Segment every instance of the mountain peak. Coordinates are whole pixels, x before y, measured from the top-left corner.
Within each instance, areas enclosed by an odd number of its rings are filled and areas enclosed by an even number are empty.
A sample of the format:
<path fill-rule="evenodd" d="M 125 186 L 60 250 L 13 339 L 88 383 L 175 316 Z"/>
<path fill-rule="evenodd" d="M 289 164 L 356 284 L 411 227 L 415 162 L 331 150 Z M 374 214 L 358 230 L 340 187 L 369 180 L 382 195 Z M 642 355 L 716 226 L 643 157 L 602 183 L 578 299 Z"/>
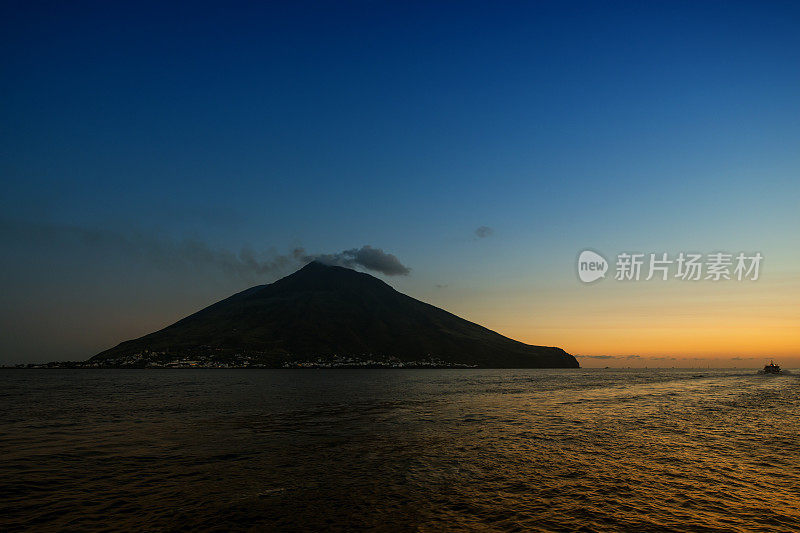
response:
<path fill-rule="evenodd" d="M 311 270 L 325 268 L 329 268 L 333 265 L 328 265 L 317 259 L 314 259 L 302 267 L 299 271 L 307 270 Z"/>
<path fill-rule="evenodd" d="M 395 290 L 383 281 L 369 274 L 357 271 L 353 269 L 336 265 L 331 265 L 318 260 L 313 260 L 292 274 L 281 279 L 270 285 L 265 286 L 260 292 L 272 292 L 278 290 L 285 292 L 323 290 L 347 290 L 359 292 L 379 290 Z"/>
<path fill-rule="evenodd" d="M 380 282 L 380 280 L 369 274 L 355 270 L 355 269 L 338 265 L 329 264 L 319 260 L 312 260 L 294 273 L 279 280 L 276 283 L 280 282 L 287 279 L 297 277 L 320 276 L 351 277 L 368 277 Z"/>
<path fill-rule="evenodd" d="M 355 271 L 353 269 L 336 265 L 325 263 L 318 259 L 314 259 L 301 268 L 297 272 L 301 272 L 306 271 L 310 272 L 317 271 L 333 270 L 338 269 Z"/>

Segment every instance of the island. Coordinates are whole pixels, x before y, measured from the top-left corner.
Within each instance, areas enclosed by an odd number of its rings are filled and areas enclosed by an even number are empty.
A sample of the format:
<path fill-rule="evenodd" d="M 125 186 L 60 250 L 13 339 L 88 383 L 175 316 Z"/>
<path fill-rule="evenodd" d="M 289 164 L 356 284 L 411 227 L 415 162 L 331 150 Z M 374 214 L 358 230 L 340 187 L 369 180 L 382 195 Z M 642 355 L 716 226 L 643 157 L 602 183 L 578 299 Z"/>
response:
<path fill-rule="evenodd" d="M 560 348 L 525 344 L 401 293 L 376 277 L 347 268 L 312 261 L 297 271 L 271 284 L 255 286 L 211 305 L 165 328 L 136 339 L 125 341 L 82 362 L 52 363 L 42 366 L 81 368 L 457 368 L 578 368 L 578 360 Z"/>

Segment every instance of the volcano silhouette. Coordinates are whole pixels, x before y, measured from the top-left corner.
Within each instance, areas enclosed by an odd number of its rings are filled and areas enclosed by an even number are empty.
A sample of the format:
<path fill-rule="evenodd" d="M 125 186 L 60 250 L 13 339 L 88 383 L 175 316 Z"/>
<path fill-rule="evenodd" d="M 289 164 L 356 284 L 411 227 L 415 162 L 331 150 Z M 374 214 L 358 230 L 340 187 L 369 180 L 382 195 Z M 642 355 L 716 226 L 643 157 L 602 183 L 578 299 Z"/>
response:
<path fill-rule="evenodd" d="M 322 357 L 368 355 L 391 357 L 401 361 L 416 361 L 433 358 L 448 363 L 470 365 L 486 368 L 575 368 L 579 366 L 575 358 L 560 348 L 528 345 L 511 339 L 431 305 L 402 294 L 375 277 L 346 268 L 327 265 L 314 261 L 292 274 L 271 284 L 252 287 L 203 309 L 161 330 L 120 344 L 93 357 L 91 361 L 100 362 L 147 352 L 183 356 L 205 353 L 229 354 L 238 353 L 256 354 L 259 363 L 276 367 L 288 362 Z"/>

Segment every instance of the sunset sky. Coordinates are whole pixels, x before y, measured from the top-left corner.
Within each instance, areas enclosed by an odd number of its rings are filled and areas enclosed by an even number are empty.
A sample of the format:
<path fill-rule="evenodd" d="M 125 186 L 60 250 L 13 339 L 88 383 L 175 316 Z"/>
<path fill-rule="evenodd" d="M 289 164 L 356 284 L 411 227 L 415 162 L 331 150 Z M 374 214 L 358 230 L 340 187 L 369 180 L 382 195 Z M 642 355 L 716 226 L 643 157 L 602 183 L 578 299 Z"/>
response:
<path fill-rule="evenodd" d="M 526 343 L 561 346 L 586 366 L 760 366 L 770 357 L 790 368 L 800 364 L 800 8 L 793 2 L 460 3 L 354 2 L 163 6 L 159 4 L 5 2 L 0 14 L 0 250 L 0 363 L 84 359 L 121 341 L 148 333 L 248 286 L 271 282 L 301 266 L 304 258 L 370 246 L 394 255 L 411 273 L 391 276 L 366 269 L 401 291 Z M 763 254 L 757 281 L 614 281 L 613 263 L 620 252 Z M 577 277 L 576 258 L 585 248 L 601 252 L 613 265 L 606 279 L 585 285 Z"/>

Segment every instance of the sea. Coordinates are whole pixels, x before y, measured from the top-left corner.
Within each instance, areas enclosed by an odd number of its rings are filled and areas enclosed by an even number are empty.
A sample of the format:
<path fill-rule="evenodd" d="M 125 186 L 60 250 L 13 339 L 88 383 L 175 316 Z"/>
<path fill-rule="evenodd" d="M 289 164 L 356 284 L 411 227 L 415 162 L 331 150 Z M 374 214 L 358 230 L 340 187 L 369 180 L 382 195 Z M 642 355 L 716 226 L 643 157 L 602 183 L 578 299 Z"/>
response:
<path fill-rule="evenodd" d="M 627 531 L 762 532 L 800 531 L 800 373 L 759 376 L 755 370 L 566 369 L 562 370 L 337 370 L 175 369 L 168 370 L 7 370 L 0 372 L 0 531 Z"/>

